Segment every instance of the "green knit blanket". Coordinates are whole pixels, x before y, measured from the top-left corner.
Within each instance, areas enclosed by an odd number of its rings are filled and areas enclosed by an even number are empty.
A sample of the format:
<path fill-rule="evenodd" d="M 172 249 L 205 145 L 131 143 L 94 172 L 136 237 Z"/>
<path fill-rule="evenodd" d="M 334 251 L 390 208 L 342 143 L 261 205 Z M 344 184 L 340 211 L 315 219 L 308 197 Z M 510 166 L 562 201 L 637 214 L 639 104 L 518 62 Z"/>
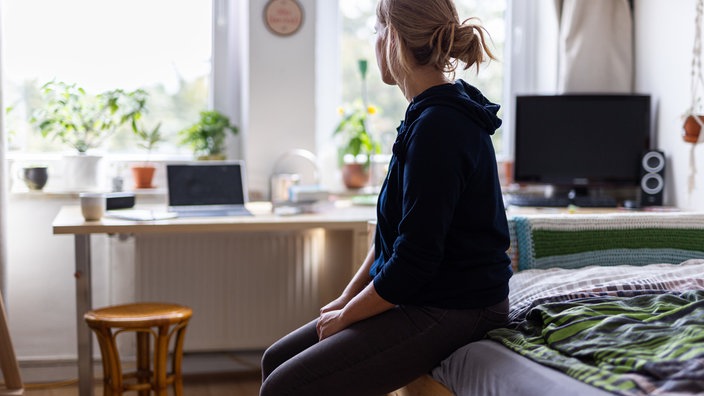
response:
<path fill-rule="evenodd" d="M 634 291 L 632 297 L 617 297 L 607 296 L 543 303 L 531 309 L 518 329 L 501 328 L 489 333 L 489 337 L 517 352 L 544 365 L 552 367 L 588 384 L 619 395 L 645 395 L 657 392 L 696 394 L 704 391 L 704 290 L 640 295 Z"/>

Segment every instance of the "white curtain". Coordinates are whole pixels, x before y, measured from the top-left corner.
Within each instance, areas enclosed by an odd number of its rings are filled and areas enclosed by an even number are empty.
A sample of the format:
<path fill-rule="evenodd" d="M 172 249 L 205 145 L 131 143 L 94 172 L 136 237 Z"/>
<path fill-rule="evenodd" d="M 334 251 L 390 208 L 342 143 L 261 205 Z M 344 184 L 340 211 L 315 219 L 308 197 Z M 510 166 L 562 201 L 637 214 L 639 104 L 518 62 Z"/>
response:
<path fill-rule="evenodd" d="M 6 217 L 7 203 L 8 175 L 9 173 L 6 158 L 6 136 L 3 119 L 4 109 L 2 101 L 3 92 L 2 79 L 2 74 L 0 69 L 0 109 L 3 111 L 0 111 L 0 293 L 6 298 L 6 273 L 7 257 L 6 234 L 6 225 L 7 221 Z M 0 14 L 0 21 L 2 18 Z"/>
<path fill-rule="evenodd" d="M 633 89 L 633 66 L 634 58 L 632 9 L 629 0 L 555 0 L 560 19 L 559 28 L 559 44 L 558 91 L 562 93 L 579 92 L 630 93 Z"/>

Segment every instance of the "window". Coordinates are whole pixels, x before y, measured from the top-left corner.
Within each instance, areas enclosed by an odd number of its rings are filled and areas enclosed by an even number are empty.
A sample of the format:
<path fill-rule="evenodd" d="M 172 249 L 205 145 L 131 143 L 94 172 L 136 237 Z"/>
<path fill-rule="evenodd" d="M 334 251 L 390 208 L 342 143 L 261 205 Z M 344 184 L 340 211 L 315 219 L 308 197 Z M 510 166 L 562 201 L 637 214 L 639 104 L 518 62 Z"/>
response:
<path fill-rule="evenodd" d="M 161 122 L 161 131 L 165 139 L 156 149 L 162 153 L 182 153 L 188 150 L 178 145 L 177 131 L 191 124 L 197 119 L 199 111 L 206 109 L 210 99 L 211 57 L 213 37 L 211 2 L 192 0 L 131 0 L 109 1 L 81 0 L 24 0 L 3 2 L 2 16 L 3 82 L 3 105 L 9 109 L 4 120 L 10 152 L 32 153 L 67 151 L 66 147 L 43 138 L 28 120 L 38 104 L 38 91 L 44 83 L 54 80 L 78 85 L 93 95 L 115 89 L 134 90 L 140 87 L 148 92 L 148 110 L 143 119 L 146 128 Z M 100 148 L 113 153 L 127 153 L 139 150 L 129 126 L 124 126 Z"/>
<path fill-rule="evenodd" d="M 369 63 L 367 82 L 369 102 L 377 107 L 379 111 L 375 116 L 370 117 L 369 128 L 382 143 L 382 152 L 389 153 L 396 134 L 396 128 L 403 116 L 408 103 L 397 87 L 386 86 L 381 80 L 376 63 L 374 52 L 374 27 L 377 0 L 339 0 L 342 23 L 342 103 L 351 104 L 361 97 L 361 84 L 357 64 L 357 59 L 367 59 Z M 478 17 L 490 34 L 493 45 L 492 50 L 499 60 L 482 66 L 477 74 L 475 67 L 466 71 L 458 70 L 455 77 L 461 78 L 478 87 L 490 100 L 501 104 L 507 99 L 503 99 L 505 24 L 506 0 L 487 1 L 471 0 L 455 0 L 461 20 L 471 17 Z M 504 149 L 502 129 L 494 135 L 494 143 L 498 154 L 502 153 Z"/>

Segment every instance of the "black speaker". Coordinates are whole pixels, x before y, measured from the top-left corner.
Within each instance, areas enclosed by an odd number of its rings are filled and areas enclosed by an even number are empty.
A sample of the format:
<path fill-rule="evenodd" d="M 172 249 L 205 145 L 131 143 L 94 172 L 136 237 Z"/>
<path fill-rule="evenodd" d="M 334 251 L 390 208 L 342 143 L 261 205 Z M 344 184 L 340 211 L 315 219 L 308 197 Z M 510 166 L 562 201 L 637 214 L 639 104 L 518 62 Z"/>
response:
<path fill-rule="evenodd" d="M 641 161 L 641 170 L 640 187 L 641 197 L 640 202 L 641 206 L 661 206 L 663 203 L 663 198 L 665 183 L 665 164 L 666 160 L 663 152 L 658 150 L 651 150 L 644 154 Z"/>

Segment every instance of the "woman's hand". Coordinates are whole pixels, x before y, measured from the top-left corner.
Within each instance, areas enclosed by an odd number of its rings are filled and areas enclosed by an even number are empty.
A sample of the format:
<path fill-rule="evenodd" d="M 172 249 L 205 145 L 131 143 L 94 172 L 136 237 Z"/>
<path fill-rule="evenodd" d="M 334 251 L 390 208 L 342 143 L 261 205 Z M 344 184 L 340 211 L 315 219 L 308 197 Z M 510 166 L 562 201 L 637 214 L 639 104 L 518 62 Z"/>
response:
<path fill-rule="evenodd" d="M 340 309 L 332 309 L 322 312 L 337 303 L 339 299 L 332 302 L 322 309 L 316 327 L 320 341 L 331 336 L 357 322 L 384 312 L 395 307 L 395 304 L 389 302 L 383 299 L 376 291 L 374 285 L 371 283 L 366 286 L 363 291 L 355 296 Z"/>
<path fill-rule="evenodd" d="M 338 310 L 334 310 L 328 311 L 322 314 L 318 320 L 316 328 L 319 338 L 321 341 L 326 338 L 329 337 L 346 328 L 349 324 L 344 321 L 342 314 L 342 309 Z"/>
<path fill-rule="evenodd" d="M 342 310 L 351 299 L 343 294 L 320 309 L 320 316 L 316 327 L 319 338 L 320 341 L 338 332 L 348 325 L 341 325 L 341 314 Z"/>
<path fill-rule="evenodd" d="M 320 309 L 320 313 L 321 315 L 327 312 L 328 312 L 336 310 L 340 310 L 345 307 L 350 300 L 352 298 L 349 298 L 343 295 L 341 295 L 341 296 L 324 306 Z"/>

